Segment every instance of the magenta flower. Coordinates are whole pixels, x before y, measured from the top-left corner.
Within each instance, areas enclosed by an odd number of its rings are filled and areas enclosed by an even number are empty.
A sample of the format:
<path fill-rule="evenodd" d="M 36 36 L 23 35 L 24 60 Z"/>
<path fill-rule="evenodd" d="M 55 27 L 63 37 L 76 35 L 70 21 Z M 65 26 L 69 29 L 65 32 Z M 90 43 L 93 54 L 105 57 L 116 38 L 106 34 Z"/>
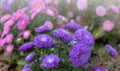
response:
<path fill-rule="evenodd" d="M 51 31 L 53 29 L 53 25 L 51 21 L 46 21 L 44 24 L 44 26 L 46 26 L 50 28 Z"/>
<path fill-rule="evenodd" d="M 11 34 L 9 34 L 5 37 L 6 43 L 10 44 L 8 43 L 12 43 L 13 39 L 13 35 Z"/>
<path fill-rule="evenodd" d="M 29 30 L 25 30 L 27 31 L 24 31 L 23 35 L 24 39 L 28 39 L 29 38 L 31 34 Z"/>
<path fill-rule="evenodd" d="M 103 30 L 107 32 L 111 31 L 111 29 L 112 31 L 114 27 L 114 23 L 113 22 L 109 20 L 105 20 L 102 26 Z"/>
<path fill-rule="evenodd" d="M 120 12 L 119 8 L 117 6 L 113 5 L 111 7 L 114 13 L 119 14 Z"/>
<path fill-rule="evenodd" d="M 11 18 L 12 20 L 16 21 L 20 19 L 23 14 L 24 16 L 26 9 L 27 11 L 27 7 L 24 8 L 20 9 L 19 9 L 15 12 L 13 14 Z"/>
<path fill-rule="evenodd" d="M 10 32 L 10 27 L 6 25 L 5 27 L 4 25 L 3 33 L 2 31 L 1 38 L 2 38 Z"/>
<path fill-rule="evenodd" d="M 23 14 L 17 24 L 18 29 L 21 30 L 25 30 L 27 26 L 29 23 L 29 18 L 25 13 L 24 16 Z"/>
<path fill-rule="evenodd" d="M 10 14 L 6 14 L 0 18 L 0 22 L 4 22 L 8 20 L 11 16 Z"/>
<path fill-rule="evenodd" d="M 5 23 L 4 28 L 6 26 L 10 28 L 10 27 L 14 25 L 15 21 L 14 21 L 11 19 L 9 20 Z"/>
<path fill-rule="evenodd" d="M 14 46 L 12 44 L 8 44 L 10 45 L 7 45 L 6 50 L 6 52 L 11 54 L 13 52 Z"/>
<path fill-rule="evenodd" d="M 100 16 L 101 17 L 106 15 L 106 10 L 104 6 L 101 5 L 96 8 L 96 12 L 97 16 Z"/>
<path fill-rule="evenodd" d="M 87 9 L 88 7 L 88 1 L 86 0 L 77 0 L 77 6 L 78 10 L 82 11 Z"/>
<path fill-rule="evenodd" d="M 6 42 L 6 40 L 4 39 L 0 39 L 0 47 L 4 46 Z"/>

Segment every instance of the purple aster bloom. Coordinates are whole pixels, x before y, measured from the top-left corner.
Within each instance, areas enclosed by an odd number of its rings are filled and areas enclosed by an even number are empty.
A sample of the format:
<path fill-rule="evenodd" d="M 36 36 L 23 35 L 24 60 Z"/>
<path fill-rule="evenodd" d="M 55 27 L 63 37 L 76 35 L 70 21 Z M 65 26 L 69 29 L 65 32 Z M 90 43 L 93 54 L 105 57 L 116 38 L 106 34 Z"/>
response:
<path fill-rule="evenodd" d="M 94 46 L 94 43 L 95 41 L 91 33 L 85 29 L 79 29 L 77 30 L 76 30 L 74 35 L 78 43 L 85 43 L 90 46 Z"/>
<path fill-rule="evenodd" d="M 93 68 L 92 71 L 105 71 L 105 69 L 104 68 L 100 66 L 97 66 Z"/>
<path fill-rule="evenodd" d="M 72 50 L 71 50 L 69 55 L 70 57 L 70 59 L 73 65 L 77 67 L 81 67 L 85 65 L 87 63 L 91 56 L 91 51 L 88 45 L 83 44 L 80 44 L 73 46 Z"/>
<path fill-rule="evenodd" d="M 25 68 L 20 71 L 33 71 L 29 68 Z"/>
<path fill-rule="evenodd" d="M 53 68 L 58 67 L 60 60 L 60 59 L 57 55 L 51 54 L 49 55 L 44 58 L 42 63 L 41 66 L 48 68 Z"/>
<path fill-rule="evenodd" d="M 39 47 L 40 49 L 41 47 L 49 49 L 50 48 L 55 44 L 53 40 L 49 35 L 45 34 L 43 34 L 36 36 L 34 39 L 34 45 Z"/>
<path fill-rule="evenodd" d="M 118 56 L 118 52 L 110 45 L 106 45 L 105 47 L 107 51 L 113 55 L 115 57 L 117 57 Z"/>
<path fill-rule="evenodd" d="M 68 42 L 72 40 L 72 34 L 66 30 L 64 29 L 55 29 L 53 32 L 54 36 L 61 39 L 65 42 Z"/>
<path fill-rule="evenodd" d="M 10 11 L 12 3 L 13 3 L 13 0 L 2 0 L 2 10 L 6 12 Z"/>
<path fill-rule="evenodd" d="M 35 55 L 34 51 L 33 53 L 32 51 L 31 53 L 29 53 L 25 59 L 26 62 L 30 62 L 32 59 L 33 61 L 33 59 Z"/>
<path fill-rule="evenodd" d="M 50 28 L 47 26 L 41 26 L 37 28 L 36 27 L 35 32 L 40 33 L 46 32 L 50 31 Z"/>
<path fill-rule="evenodd" d="M 66 24 L 66 29 L 71 29 L 76 30 L 82 28 L 84 27 L 80 26 L 81 25 L 74 22 L 68 22 L 70 23 Z"/>
<path fill-rule="evenodd" d="M 34 47 L 34 43 L 32 42 L 28 42 L 22 45 L 17 49 L 20 51 L 26 51 L 33 48 Z"/>

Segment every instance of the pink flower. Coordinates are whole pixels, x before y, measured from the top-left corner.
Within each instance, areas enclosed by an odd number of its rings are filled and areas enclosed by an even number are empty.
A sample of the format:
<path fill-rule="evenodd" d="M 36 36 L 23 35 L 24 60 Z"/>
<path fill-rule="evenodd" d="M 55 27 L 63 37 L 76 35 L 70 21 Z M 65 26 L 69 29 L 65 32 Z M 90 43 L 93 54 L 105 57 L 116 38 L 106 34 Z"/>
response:
<path fill-rule="evenodd" d="M 7 14 L 5 15 L 0 18 L 0 22 L 4 22 L 8 20 L 11 16 L 10 14 Z"/>
<path fill-rule="evenodd" d="M 88 7 L 88 1 L 86 0 L 77 0 L 77 6 L 78 10 L 82 11 L 87 9 Z"/>
<path fill-rule="evenodd" d="M 12 43 L 13 39 L 13 35 L 11 34 L 9 34 L 5 37 L 6 43 L 10 44 L 8 43 Z"/>
<path fill-rule="evenodd" d="M 0 37 L 0 47 L 4 46 L 6 42 L 5 39 L 1 39 Z"/>
<path fill-rule="evenodd" d="M 64 29 L 65 28 L 65 24 L 64 24 L 60 21 L 58 21 L 57 24 L 59 28 L 63 28 Z"/>
<path fill-rule="evenodd" d="M 2 31 L 1 38 L 2 38 L 10 32 L 10 27 L 6 25 L 5 27 L 4 25 L 3 33 Z"/>
<path fill-rule="evenodd" d="M 97 7 L 96 10 L 96 14 L 101 17 L 106 15 L 106 10 L 104 6 L 101 5 Z"/>
<path fill-rule="evenodd" d="M 19 30 L 25 30 L 27 26 L 29 23 L 29 17 L 25 14 L 23 15 L 22 16 L 19 21 L 18 20 L 17 26 Z"/>
<path fill-rule="evenodd" d="M 111 31 L 111 29 L 112 31 L 114 27 L 114 23 L 113 22 L 109 20 L 105 20 L 102 26 L 103 30 L 107 32 Z"/>
<path fill-rule="evenodd" d="M 31 34 L 29 30 L 25 30 L 27 31 L 24 31 L 23 36 L 24 39 L 28 39 L 29 38 Z"/>
<path fill-rule="evenodd" d="M 25 14 L 25 12 L 27 9 L 27 7 L 20 9 L 13 13 L 12 17 L 10 18 L 15 21 L 16 21 L 20 19 L 23 14 Z"/>
<path fill-rule="evenodd" d="M 47 7 L 46 10 L 47 15 L 52 16 L 58 15 L 58 11 L 57 8 L 51 7 Z"/>
<path fill-rule="evenodd" d="M 7 21 L 4 26 L 8 26 L 9 27 L 13 26 L 15 22 L 11 19 Z"/>
<path fill-rule="evenodd" d="M 61 21 L 68 22 L 68 20 L 65 16 L 59 15 L 58 16 L 58 20 Z"/>
<path fill-rule="evenodd" d="M 33 14 L 32 17 L 33 18 L 40 12 L 44 10 L 45 8 L 45 3 L 41 0 L 35 0 L 31 2 L 30 5 L 30 13 Z"/>
<path fill-rule="evenodd" d="M 54 0 L 54 4 L 57 5 L 58 5 L 59 1 L 58 0 Z"/>
<path fill-rule="evenodd" d="M 50 29 L 51 31 L 53 28 L 53 23 L 52 25 L 51 21 L 48 21 L 44 23 L 44 26 L 48 26 Z"/>
<path fill-rule="evenodd" d="M 70 4 L 72 0 L 66 0 L 66 3 L 69 4 Z"/>
<path fill-rule="evenodd" d="M 118 7 L 114 5 L 111 5 L 111 7 L 114 13 L 119 14 L 120 12 Z"/>
<path fill-rule="evenodd" d="M 14 46 L 11 44 L 9 44 L 6 48 L 6 52 L 11 54 L 13 52 Z"/>
<path fill-rule="evenodd" d="M 53 0 L 45 0 L 46 5 L 47 4 L 51 2 Z"/>
<path fill-rule="evenodd" d="M 76 19 L 77 22 L 80 22 L 80 16 L 77 16 Z"/>
<path fill-rule="evenodd" d="M 74 16 L 72 11 L 69 11 L 67 14 L 69 18 L 73 18 L 73 16 Z"/>

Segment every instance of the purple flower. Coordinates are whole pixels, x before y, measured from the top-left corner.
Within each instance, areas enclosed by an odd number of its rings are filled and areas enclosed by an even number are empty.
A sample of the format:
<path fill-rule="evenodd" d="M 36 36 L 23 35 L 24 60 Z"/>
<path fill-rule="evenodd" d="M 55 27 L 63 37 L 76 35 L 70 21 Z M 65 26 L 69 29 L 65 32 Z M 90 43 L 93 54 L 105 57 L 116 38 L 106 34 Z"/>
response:
<path fill-rule="evenodd" d="M 72 40 L 72 34 L 66 30 L 64 29 L 55 29 L 53 32 L 54 36 L 61 39 L 65 42 L 68 42 Z"/>
<path fill-rule="evenodd" d="M 47 56 L 43 59 L 41 66 L 48 68 L 53 68 L 58 67 L 60 60 L 60 59 L 57 55 L 51 54 Z"/>
<path fill-rule="evenodd" d="M 41 26 L 37 28 L 36 27 L 35 32 L 40 33 L 46 32 L 50 31 L 50 28 L 47 26 Z"/>
<path fill-rule="evenodd" d="M 104 6 L 101 5 L 97 7 L 96 10 L 96 14 L 101 17 L 106 15 L 106 10 Z"/>
<path fill-rule="evenodd" d="M 118 52 L 110 45 L 106 45 L 105 47 L 107 51 L 113 55 L 115 57 L 117 57 L 118 56 Z"/>
<path fill-rule="evenodd" d="M 70 58 L 71 61 L 74 66 L 79 67 L 83 66 L 87 63 L 91 56 L 91 51 L 89 47 L 90 46 L 88 46 L 85 44 L 80 44 L 73 46 L 73 47 L 69 54 Z"/>
<path fill-rule="evenodd" d="M 20 71 L 33 71 L 29 68 L 25 68 Z"/>
<path fill-rule="evenodd" d="M 114 23 L 113 22 L 109 20 L 105 20 L 103 23 L 102 27 L 104 31 L 108 32 L 113 30 L 114 28 Z"/>
<path fill-rule="evenodd" d="M 33 53 L 32 51 L 31 53 L 29 53 L 25 59 L 26 62 L 30 62 L 32 59 L 33 61 L 33 59 L 35 55 L 34 51 Z"/>
<path fill-rule="evenodd" d="M 53 40 L 49 35 L 45 34 L 43 34 L 36 36 L 34 39 L 34 45 L 40 47 L 38 48 L 43 48 L 41 47 L 49 49 L 50 48 L 54 45 L 54 41 Z"/>
<path fill-rule="evenodd" d="M 68 22 L 70 23 L 66 24 L 66 29 L 70 29 L 75 30 L 82 28 L 83 28 L 81 25 L 74 22 Z"/>
<path fill-rule="evenodd" d="M 105 71 L 105 69 L 104 68 L 100 66 L 97 66 L 93 68 L 92 71 Z"/>
<path fill-rule="evenodd" d="M 34 47 L 34 43 L 32 42 L 28 42 L 26 43 L 25 43 L 18 48 L 19 51 L 26 51 L 33 48 Z"/>
<path fill-rule="evenodd" d="M 82 11 L 87 9 L 88 7 L 88 1 L 86 0 L 77 0 L 77 6 L 78 10 Z"/>
<path fill-rule="evenodd" d="M 94 44 L 95 41 L 91 33 L 85 29 L 78 29 L 77 31 L 76 29 L 74 36 L 77 41 L 77 43 L 83 43 L 89 45 L 90 47 L 95 45 Z"/>
<path fill-rule="evenodd" d="M 10 11 L 12 3 L 13 3 L 13 0 L 2 0 L 2 10 L 6 12 Z"/>

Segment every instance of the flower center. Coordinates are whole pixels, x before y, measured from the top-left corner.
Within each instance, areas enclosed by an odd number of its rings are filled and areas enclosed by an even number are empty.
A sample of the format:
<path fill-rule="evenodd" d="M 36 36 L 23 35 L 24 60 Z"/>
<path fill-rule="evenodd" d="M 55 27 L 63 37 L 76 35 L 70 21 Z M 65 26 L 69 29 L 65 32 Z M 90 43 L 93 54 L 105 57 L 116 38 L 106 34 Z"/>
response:
<path fill-rule="evenodd" d="M 37 8 L 40 8 L 42 6 L 38 3 L 34 5 L 36 9 Z"/>

